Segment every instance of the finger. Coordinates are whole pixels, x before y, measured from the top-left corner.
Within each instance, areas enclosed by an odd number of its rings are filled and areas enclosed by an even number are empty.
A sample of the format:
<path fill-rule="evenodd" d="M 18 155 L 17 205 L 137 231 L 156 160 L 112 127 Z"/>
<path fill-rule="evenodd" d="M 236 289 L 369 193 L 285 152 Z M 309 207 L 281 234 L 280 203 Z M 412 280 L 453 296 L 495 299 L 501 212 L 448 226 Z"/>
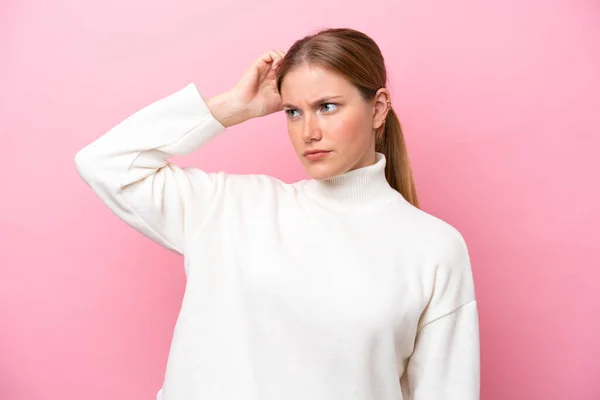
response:
<path fill-rule="evenodd" d="M 278 68 L 279 66 L 282 62 L 285 56 L 285 52 L 283 51 L 277 51 L 277 58 L 274 62 L 273 64 L 274 69 Z"/>
<path fill-rule="evenodd" d="M 269 69 L 276 69 L 276 61 L 280 59 L 279 54 L 275 50 L 271 49 L 260 56 L 256 61 L 256 66 L 263 74 L 269 71 Z"/>
<path fill-rule="evenodd" d="M 277 51 L 278 57 L 276 61 L 275 59 L 274 66 L 275 69 L 279 67 L 279 66 L 283 60 L 285 56 L 285 54 L 283 51 Z"/>
<path fill-rule="evenodd" d="M 272 49 L 268 51 L 261 56 L 262 61 L 269 64 L 273 62 L 277 59 L 279 58 L 279 54 L 274 50 Z"/>
<path fill-rule="evenodd" d="M 254 68 L 256 68 L 259 72 L 262 75 L 267 74 L 270 69 L 272 65 L 273 61 L 272 49 L 260 55 L 254 62 Z"/>
<path fill-rule="evenodd" d="M 268 65 L 272 63 L 273 61 L 273 59 L 272 50 L 269 50 L 261 55 L 255 62 L 256 64 L 261 65 Z"/>
<path fill-rule="evenodd" d="M 279 64 L 281 60 L 281 56 L 280 55 L 277 51 L 273 50 L 270 50 L 270 55 L 273 61 L 272 62 L 272 68 L 275 69 L 278 64 Z"/>

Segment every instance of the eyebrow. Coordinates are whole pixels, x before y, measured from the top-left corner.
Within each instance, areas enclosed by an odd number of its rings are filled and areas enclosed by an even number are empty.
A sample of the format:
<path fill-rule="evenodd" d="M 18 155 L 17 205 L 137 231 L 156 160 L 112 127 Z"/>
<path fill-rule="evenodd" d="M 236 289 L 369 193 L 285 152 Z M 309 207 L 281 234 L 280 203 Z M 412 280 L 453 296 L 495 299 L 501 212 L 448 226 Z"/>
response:
<path fill-rule="evenodd" d="M 326 96 L 322 97 L 317 100 L 309 104 L 314 107 L 314 106 L 319 105 L 334 99 L 340 98 L 343 96 L 339 95 L 334 95 L 330 96 Z M 284 103 L 282 107 L 287 108 L 299 108 L 289 103 Z"/>

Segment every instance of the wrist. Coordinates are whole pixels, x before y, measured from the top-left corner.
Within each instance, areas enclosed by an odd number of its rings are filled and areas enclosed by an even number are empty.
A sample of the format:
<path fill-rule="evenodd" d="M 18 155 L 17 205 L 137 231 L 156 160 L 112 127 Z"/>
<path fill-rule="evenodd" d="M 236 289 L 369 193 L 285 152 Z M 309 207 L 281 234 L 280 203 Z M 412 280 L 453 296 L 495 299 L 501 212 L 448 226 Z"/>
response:
<path fill-rule="evenodd" d="M 229 92 L 225 92 L 209 99 L 207 103 L 209 109 L 214 118 L 218 120 L 223 126 L 228 127 L 241 123 L 253 117 L 251 110 L 246 105 L 239 101 Z"/>

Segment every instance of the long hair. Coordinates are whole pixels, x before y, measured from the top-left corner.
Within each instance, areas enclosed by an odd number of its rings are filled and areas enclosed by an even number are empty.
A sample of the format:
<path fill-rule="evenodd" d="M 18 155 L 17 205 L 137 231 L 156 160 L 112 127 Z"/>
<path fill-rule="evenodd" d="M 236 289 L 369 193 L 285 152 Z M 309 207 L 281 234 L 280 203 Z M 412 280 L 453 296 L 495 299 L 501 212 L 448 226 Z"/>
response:
<path fill-rule="evenodd" d="M 383 56 L 377 44 L 364 33 L 349 28 L 330 28 L 305 37 L 295 42 L 287 52 L 278 69 L 277 85 L 279 90 L 284 77 L 294 67 L 305 64 L 318 65 L 340 74 L 358 89 L 362 97 L 368 102 L 373 99 L 378 89 L 386 87 L 387 75 Z M 384 154 L 386 158 L 385 176 L 389 184 L 403 196 L 406 200 L 417 208 L 419 204 L 403 133 L 400 122 L 394 110 L 390 109 L 383 125 L 376 133 L 376 151 Z"/>

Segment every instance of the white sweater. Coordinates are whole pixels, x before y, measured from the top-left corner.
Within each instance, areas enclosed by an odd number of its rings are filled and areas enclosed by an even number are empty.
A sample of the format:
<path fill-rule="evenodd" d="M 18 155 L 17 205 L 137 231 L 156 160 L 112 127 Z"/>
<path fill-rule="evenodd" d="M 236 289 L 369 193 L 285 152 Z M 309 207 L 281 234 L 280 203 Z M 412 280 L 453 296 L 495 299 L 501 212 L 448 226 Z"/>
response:
<path fill-rule="evenodd" d="M 468 249 L 460 233 L 448 224 L 416 208 L 390 187 L 384 175 L 385 157 L 378 153 L 377 163 L 327 180 L 304 180 L 291 185 L 266 175 L 233 175 L 180 167 L 167 161 L 170 156 L 187 154 L 226 130 L 211 113 L 194 83 L 143 107 L 77 153 L 75 160 L 78 172 L 100 198 L 123 221 L 161 245 L 185 256 L 186 289 L 174 333 L 162 388 L 158 391 L 157 400 L 469 400 L 479 399 L 479 338 L 478 315 Z"/>

